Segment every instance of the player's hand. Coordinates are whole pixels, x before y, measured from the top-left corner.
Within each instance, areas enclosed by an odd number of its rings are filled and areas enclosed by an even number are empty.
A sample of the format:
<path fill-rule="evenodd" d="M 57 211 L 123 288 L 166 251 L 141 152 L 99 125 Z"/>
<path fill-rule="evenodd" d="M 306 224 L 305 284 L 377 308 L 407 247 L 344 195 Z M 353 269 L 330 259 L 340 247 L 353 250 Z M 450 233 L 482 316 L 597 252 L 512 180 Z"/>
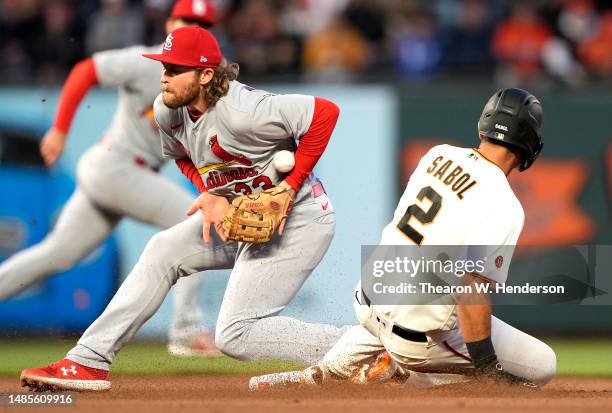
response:
<path fill-rule="evenodd" d="M 286 189 L 292 200 L 296 199 L 295 198 L 296 192 L 287 182 L 283 180 L 283 181 L 279 183 L 278 187 Z M 286 221 L 286 218 L 284 218 L 279 226 L 278 231 L 279 236 L 282 235 Z"/>
<path fill-rule="evenodd" d="M 53 126 L 47 132 L 41 141 L 40 146 L 40 152 L 47 166 L 53 165 L 60 157 L 64 150 L 66 138 L 66 134 Z"/>
<path fill-rule="evenodd" d="M 224 197 L 214 195 L 204 192 L 193 202 L 186 214 L 190 216 L 199 210 L 202 214 L 203 218 L 203 238 L 205 243 L 209 243 L 211 241 L 210 230 L 210 226 L 213 225 L 217 233 L 225 243 L 228 239 L 223 229 L 223 222 L 225 214 L 229 207 L 229 201 Z"/>
<path fill-rule="evenodd" d="M 539 386 L 525 378 L 514 375 L 504 370 L 501 364 L 498 361 L 484 368 L 476 370 L 476 374 L 479 378 L 492 380 L 499 383 L 504 384 L 518 386 L 523 386 L 535 389 Z"/>

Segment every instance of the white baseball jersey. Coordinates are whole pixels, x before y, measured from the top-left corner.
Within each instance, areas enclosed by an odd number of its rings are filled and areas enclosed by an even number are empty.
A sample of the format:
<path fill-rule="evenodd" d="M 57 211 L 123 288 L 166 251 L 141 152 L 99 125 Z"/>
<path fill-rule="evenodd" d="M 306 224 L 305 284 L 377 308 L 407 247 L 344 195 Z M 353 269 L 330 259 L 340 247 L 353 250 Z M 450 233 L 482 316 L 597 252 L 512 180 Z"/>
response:
<path fill-rule="evenodd" d="M 393 220 L 385 227 L 382 234 L 381 245 L 461 245 L 490 246 L 484 249 L 478 248 L 477 255 L 487 257 L 485 268 L 481 275 L 500 283 L 505 282 L 514 248 L 524 224 L 524 212 L 520 203 L 514 194 L 503 171 L 476 150 L 445 145 L 440 145 L 431 149 L 421 160 L 410 178 L 394 214 Z M 457 327 L 454 300 L 449 296 L 446 304 L 430 305 L 376 306 L 376 310 L 395 323 L 415 331 L 445 330 Z"/>
<path fill-rule="evenodd" d="M 197 168 L 206 187 L 206 191 L 216 195 L 232 197 L 271 188 L 279 184 L 284 177 L 271 164 L 275 151 L 286 149 L 295 150 L 297 140 L 308 131 L 314 112 L 314 97 L 302 95 L 278 95 L 252 88 L 236 81 L 231 81 L 228 93 L 194 122 L 191 118 L 186 107 L 171 109 L 165 106 L 161 94 L 155 101 L 154 109 L 162 140 L 162 151 L 165 156 L 176 159 L 189 157 Z"/>
<path fill-rule="evenodd" d="M 159 137 L 153 117 L 153 103 L 161 88 L 160 81 L 162 69 L 159 63 L 143 57 L 142 54 L 159 52 L 161 45 L 148 47 L 137 46 L 121 49 L 100 52 L 93 55 L 98 81 L 101 86 L 118 88 L 118 97 L 117 108 L 110 126 L 105 133 L 105 141 L 109 142 L 113 147 L 120 148 L 135 156 L 143 159 L 151 167 L 158 167 L 164 162 L 159 141 Z"/>

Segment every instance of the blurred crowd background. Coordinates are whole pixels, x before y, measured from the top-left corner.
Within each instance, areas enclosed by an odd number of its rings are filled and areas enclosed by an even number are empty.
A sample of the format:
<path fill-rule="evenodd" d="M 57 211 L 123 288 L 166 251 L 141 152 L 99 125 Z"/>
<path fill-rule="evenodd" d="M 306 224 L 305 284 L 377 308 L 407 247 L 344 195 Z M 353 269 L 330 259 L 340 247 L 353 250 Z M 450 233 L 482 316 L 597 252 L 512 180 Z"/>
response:
<path fill-rule="evenodd" d="M 612 2 L 601 0 L 537 0 L 531 1 L 479 0 L 212 0 L 216 6 L 219 23 L 214 29 L 228 58 L 240 63 L 243 76 L 279 81 L 301 80 L 331 82 L 366 81 L 402 81 L 424 83 L 455 79 L 484 81 L 525 86 L 576 88 L 612 82 Z M 164 22 L 173 0 L 0 0 L 0 47 L 3 63 L 0 67 L 0 83 L 7 85 L 52 85 L 62 83 L 73 64 L 96 51 L 124 47 L 135 44 L 156 44 L 165 38 Z"/>
<path fill-rule="evenodd" d="M 340 325 L 353 322 L 352 292 L 361 270 L 360 246 L 377 243 L 407 179 L 423 154 L 434 144 L 474 145 L 476 122 L 483 104 L 497 86 L 521 86 L 535 92 L 545 107 L 545 148 L 542 158 L 525 174 L 512 174 L 511 183 L 526 212 L 525 225 L 519 245 L 551 245 L 612 244 L 612 122 L 612 0 L 211 0 L 216 9 L 218 24 L 213 28 L 227 57 L 241 64 L 241 80 L 280 93 L 304 93 L 327 97 L 342 107 L 342 117 L 317 169 L 333 199 L 338 221 L 332 248 L 287 313 L 313 322 L 330 321 Z M 0 189 L 13 196 L 0 196 L 0 261 L 19 250 L 42 240 L 74 187 L 74 175 L 79 157 L 104 134 L 116 107 L 116 90 L 90 90 L 76 117 L 67 149 L 57 168 L 45 169 L 39 154 L 39 141 L 53 120 L 60 88 L 74 64 L 98 51 L 140 44 L 161 45 L 165 37 L 165 23 L 175 0 L 0 0 Z M 24 295 L 0 304 L 0 332 L 53 328 L 80 332 L 98 316 L 112 295 L 118 278 L 127 274 L 156 230 L 127 220 L 103 248 L 61 277 L 53 277 Z M 612 334 L 612 311 L 601 311 L 612 303 L 612 295 L 605 294 L 595 299 L 585 299 L 582 306 L 575 303 L 502 308 L 497 315 L 510 323 L 541 334 Z M 589 268 L 568 261 L 577 257 L 562 249 L 536 256 L 533 262 L 551 269 L 524 271 L 543 276 L 576 270 L 601 291 L 612 291 L 612 253 L 609 248 L 589 256 Z M 200 299 L 206 306 L 207 326 L 213 327 L 225 286 L 226 274 L 207 275 Z M 162 338 L 166 333 L 172 303 L 168 301 L 143 330 L 143 335 Z M 161 173 L 182 185 L 190 185 L 171 164 Z"/>

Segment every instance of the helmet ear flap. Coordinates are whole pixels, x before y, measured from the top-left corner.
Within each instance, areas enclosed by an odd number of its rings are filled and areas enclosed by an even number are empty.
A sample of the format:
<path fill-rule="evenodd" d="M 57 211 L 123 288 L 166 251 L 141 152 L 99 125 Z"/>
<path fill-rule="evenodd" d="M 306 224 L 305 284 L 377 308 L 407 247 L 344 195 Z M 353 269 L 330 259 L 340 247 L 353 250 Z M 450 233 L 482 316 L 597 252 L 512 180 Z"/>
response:
<path fill-rule="evenodd" d="M 525 160 L 520 164 L 518 168 L 520 172 L 521 172 L 529 168 L 535 161 L 539 155 L 539 154 L 543 148 L 543 142 L 539 141 L 535 148 L 533 150 L 530 156 L 526 156 Z"/>

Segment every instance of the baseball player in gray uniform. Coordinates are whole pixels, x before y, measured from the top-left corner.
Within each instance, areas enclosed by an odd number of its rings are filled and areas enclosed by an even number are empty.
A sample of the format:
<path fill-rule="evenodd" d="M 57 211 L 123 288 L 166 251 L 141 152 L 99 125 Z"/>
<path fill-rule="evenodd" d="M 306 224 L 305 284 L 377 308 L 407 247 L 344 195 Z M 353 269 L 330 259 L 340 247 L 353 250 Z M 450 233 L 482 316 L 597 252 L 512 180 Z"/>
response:
<path fill-rule="evenodd" d="M 124 216 L 163 228 L 169 228 L 185 219 L 187 210 L 193 201 L 193 197 L 189 192 L 157 174 L 164 161 L 161 151 L 152 105 L 159 91 L 160 64 L 142 58 L 142 54 L 160 51 L 161 45 L 151 47 L 137 46 L 124 49 L 100 52 L 76 65 L 66 82 L 62 92 L 54 125 L 41 141 L 41 154 L 48 165 L 54 164 L 63 151 L 70 124 L 81 100 L 93 85 L 118 88 L 118 104 L 112 123 L 99 143 L 88 150 L 80 159 L 77 170 L 77 188 L 63 209 L 55 226 L 42 242 L 13 256 L 0 266 L 0 300 L 5 299 L 47 277 L 72 267 L 105 239 Z M 180 281 L 175 289 L 173 319 L 170 331 L 169 352 L 176 355 L 221 355 L 215 347 L 212 334 L 205 331 L 197 297 L 199 283 L 198 276 Z M 175 5 L 167 23 L 167 30 L 194 24 L 209 26 L 213 23 L 214 11 L 205 0 L 180 0 Z"/>
<path fill-rule="evenodd" d="M 514 249 L 524 223 L 524 211 L 508 183 L 507 177 L 514 169 L 527 170 L 538 156 L 542 148 L 542 108 L 535 96 L 521 89 L 509 88 L 495 92 L 484 108 L 477 127 L 481 141 L 479 149 L 463 148 L 446 145 L 435 146 L 423 157 L 413 173 L 399 202 L 392 220 L 383 230 L 380 244 L 391 246 L 419 246 L 419 256 L 439 256 L 440 251 L 448 251 L 447 246 L 470 246 L 468 255 L 463 255 L 464 248 L 452 248 L 464 256 L 484 259 L 482 269 L 464 274 L 462 287 L 469 286 L 464 292 L 440 297 L 435 304 L 382 305 L 374 300 L 372 291 L 360 284 L 355 292 L 355 311 L 361 324 L 350 328 L 318 364 L 303 371 L 261 376 L 250 380 L 253 390 L 292 383 L 316 383 L 328 377 L 349 379 L 360 384 L 391 379 L 419 386 L 431 386 L 484 378 L 503 383 L 533 387 L 545 384 L 554 377 L 556 369 L 556 354 L 548 345 L 493 316 L 491 306 L 486 293 L 478 294 L 475 285 L 481 283 L 495 292 L 495 286 L 505 283 Z"/>
<path fill-rule="evenodd" d="M 202 191 L 190 210 L 191 218 L 154 236 L 149 242 L 138 262 L 102 315 L 94 322 L 64 359 L 47 367 L 23 370 L 21 384 L 36 389 L 54 388 L 81 390 L 105 390 L 110 388 L 109 369 L 117 353 L 159 307 L 173 284 L 180 278 L 208 269 L 232 268 L 217 323 L 216 344 L 227 355 L 240 359 L 281 359 L 310 363 L 319 359 L 341 336 L 343 329 L 328 325 L 307 323 L 278 315 L 296 294 L 328 249 L 335 231 L 335 214 L 321 183 L 311 173 L 330 139 L 339 114 L 338 106 L 324 99 L 300 95 L 277 95 L 249 87 L 236 81 L 238 67 L 224 60 L 215 37 L 202 28 L 192 26 L 178 29 L 168 35 L 161 54 L 150 54 L 146 56 L 163 62 L 162 93 L 155 102 L 155 114 L 160 130 L 164 155 L 179 160 L 181 169 Z M 231 200 L 242 194 L 255 193 L 272 188 L 281 188 L 293 197 L 294 207 L 278 233 L 267 243 L 228 242 L 222 224 Z M 288 175 L 281 175 L 272 164 L 274 152 L 289 148 L 295 148 L 295 166 Z"/>

